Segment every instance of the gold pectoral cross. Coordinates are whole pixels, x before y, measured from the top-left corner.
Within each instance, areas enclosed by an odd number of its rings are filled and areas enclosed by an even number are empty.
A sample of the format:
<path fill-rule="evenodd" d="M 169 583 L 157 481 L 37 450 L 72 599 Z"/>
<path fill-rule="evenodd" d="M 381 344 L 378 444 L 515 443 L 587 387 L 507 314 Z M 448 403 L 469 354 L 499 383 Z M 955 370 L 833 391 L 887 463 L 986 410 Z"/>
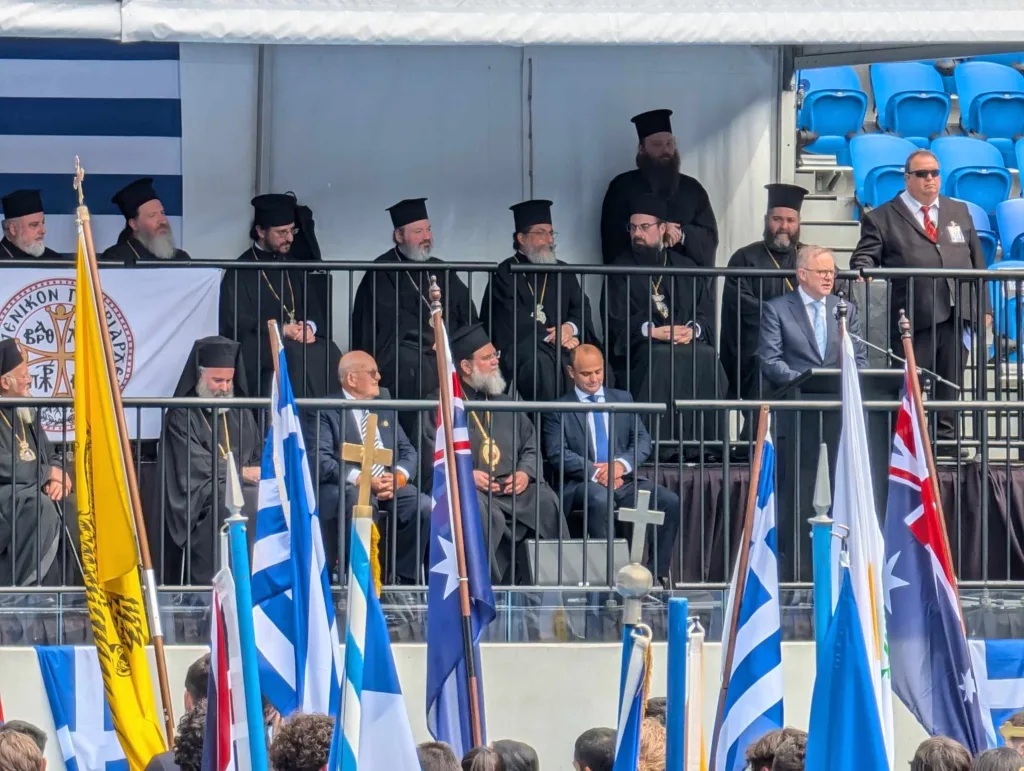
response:
<path fill-rule="evenodd" d="M 344 443 L 342 447 L 342 457 L 345 461 L 358 464 L 360 468 L 357 503 L 353 510 L 353 517 L 372 517 L 372 508 L 369 504 L 371 489 L 372 470 L 374 465 L 380 465 L 390 467 L 392 460 L 392 453 L 390 449 L 376 447 L 377 425 L 377 414 L 370 413 L 367 418 L 367 425 L 363 444 Z"/>

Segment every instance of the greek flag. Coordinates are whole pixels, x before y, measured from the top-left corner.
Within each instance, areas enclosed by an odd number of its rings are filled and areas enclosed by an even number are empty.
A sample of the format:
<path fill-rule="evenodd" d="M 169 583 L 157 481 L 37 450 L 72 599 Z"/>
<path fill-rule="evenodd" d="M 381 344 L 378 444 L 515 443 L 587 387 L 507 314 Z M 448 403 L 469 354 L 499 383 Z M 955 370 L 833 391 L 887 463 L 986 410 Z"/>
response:
<path fill-rule="evenodd" d="M 650 662 L 649 657 L 651 630 L 645 624 L 624 627 L 622 671 L 620 677 L 620 687 L 615 751 L 613 771 L 637 771 L 640 748 L 641 717 L 647 697 L 645 682 Z"/>
<path fill-rule="evenodd" d="M 972 640 L 968 643 L 976 682 L 982 722 L 986 735 L 988 747 L 1002 746 L 1006 743 L 999 731 L 1001 725 L 1015 713 L 1024 709 L 1024 640 L 1009 639 L 1005 640 Z"/>
<path fill-rule="evenodd" d="M 740 607 L 735 637 L 731 672 L 722 674 L 727 683 L 723 712 L 715 723 L 720 727 L 713 740 L 711 757 L 714 771 L 738 771 L 746 766 L 745 753 L 748 746 L 768 731 L 783 727 L 783 695 L 780 612 L 777 555 L 777 534 L 774 483 L 776 456 L 769 428 L 763 447 L 746 576 L 741 596 L 737 597 L 739 566 L 737 562 L 727 603 L 726 618 L 731 620 L 735 603 Z M 722 650 L 728 648 L 728 627 Z"/>
<path fill-rule="evenodd" d="M 151 176 L 179 245 L 182 241 L 182 133 L 178 45 L 165 43 L 124 44 L 99 40 L 55 40 L 0 38 L 0 196 L 19 189 L 39 189 L 43 200 L 47 226 L 46 245 L 58 252 L 73 255 L 78 247 L 75 214 L 77 195 L 70 183 L 76 154 L 87 173 L 87 190 L 96 247 L 100 251 L 114 244 L 126 221 L 111 200 L 114 193 L 138 177 Z"/>
<path fill-rule="evenodd" d="M 287 716 L 296 711 L 336 715 L 340 700 L 340 658 L 338 630 L 330 588 L 321 531 L 300 423 L 287 368 L 287 361 L 283 349 L 278 353 L 280 378 L 272 383 L 272 422 L 263 453 L 252 570 L 253 614 L 262 692 L 282 715 Z"/>
<path fill-rule="evenodd" d="M 74 647 L 70 646 L 41 647 L 36 651 L 46 693 L 63 758 L 67 771 L 128 771 L 128 762 L 114 730 L 95 646 Z"/>

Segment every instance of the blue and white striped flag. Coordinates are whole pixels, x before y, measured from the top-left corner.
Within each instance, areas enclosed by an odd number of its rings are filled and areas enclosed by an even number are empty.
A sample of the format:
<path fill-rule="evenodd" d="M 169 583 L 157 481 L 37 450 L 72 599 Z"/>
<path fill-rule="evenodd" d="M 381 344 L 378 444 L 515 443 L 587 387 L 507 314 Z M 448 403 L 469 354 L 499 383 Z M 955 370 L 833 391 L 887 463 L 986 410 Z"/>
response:
<path fill-rule="evenodd" d="M 770 431 L 770 419 L 763 448 L 746 576 L 742 596 L 737 599 L 738 561 L 731 584 L 725 619 L 731 619 L 735 603 L 740 602 L 732 663 L 722 714 L 717 717 L 718 732 L 713 738 L 711 758 L 713 771 L 739 771 L 746 766 L 745 753 L 748 746 L 768 731 L 783 727 L 783 686 L 781 662 L 781 627 L 778 579 L 777 534 L 774 482 L 776 457 Z M 723 651 L 728 648 L 728 627 L 723 640 Z"/>
<path fill-rule="evenodd" d="M 638 766 L 642 717 L 646 701 L 646 683 L 649 664 L 649 652 L 652 635 L 651 628 L 643 624 L 624 627 L 624 640 L 622 669 L 620 680 L 615 752 L 613 771 L 636 771 Z"/>
<path fill-rule="evenodd" d="M 331 594 L 320 525 L 301 428 L 283 349 L 278 353 L 280 378 L 272 386 L 272 420 L 263 455 L 252 569 L 253 614 L 262 692 L 282 715 L 287 716 L 296 711 L 336 715 L 340 704 L 340 674 L 342 669 L 337 623 Z"/>
<path fill-rule="evenodd" d="M 975 677 L 982 722 L 985 730 L 988 748 L 1005 745 L 1004 737 L 999 733 L 1000 726 L 1014 714 L 1024 709 L 1024 640 L 1015 639 L 997 640 L 985 640 L 973 639 L 968 642 Z"/>
<path fill-rule="evenodd" d="M 87 191 L 97 251 L 114 244 L 126 221 L 110 197 L 137 177 L 152 176 L 178 244 L 182 244 L 182 130 L 179 73 L 179 47 L 173 43 L 144 43 L 126 44 L 97 40 L 53 40 L 2 38 L 0 42 L 0 196 L 18 189 L 40 189 L 46 217 L 46 245 L 58 252 L 73 255 L 78 245 L 75 218 L 77 195 L 70 183 L 76 154 L 87 173 Z"/>

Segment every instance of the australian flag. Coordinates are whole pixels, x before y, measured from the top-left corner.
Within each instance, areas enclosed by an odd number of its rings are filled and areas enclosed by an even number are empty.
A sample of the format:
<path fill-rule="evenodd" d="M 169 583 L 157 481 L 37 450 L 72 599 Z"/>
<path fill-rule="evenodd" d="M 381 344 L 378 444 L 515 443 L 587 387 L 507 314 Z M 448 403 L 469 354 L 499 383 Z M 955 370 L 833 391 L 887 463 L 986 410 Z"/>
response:
<path fill-rule="evenodd" d="M 930 735 L 947 735 L 964 745 L 973 755 L 987 748 L 975 676 L 963 627 L 951 557 L 937 509 L 923 447 L 923 432 L 916 415 L 907 381 L 893 441 L 885 529 L 886 561 L 884 579 L 890 661 L 893 690 Z"/>
<path fill-rule="evenodd" d="M 428 729 L 435 740 L 448 743 L 459 758 L 473 747 L 469 702 L 470 694 L 464 645 L 463 624 L 459 593 L 459 574 L 452 506 L 448 491 L 457 484 L 460 495 L 462 533 L 470 598 L 472 654 L 477 675 L 477 696 L 483 729 L 483 682 L 480 668 L 479 643 L 482 632 L 495 616 L 495 605 L 474 482 L 471 451 L 461 387 L 453 366 L 447 335 L 442 327 L 439 342 L 447 350 L 448 370 L 446 374 L 451 389 L 452 421 L 456 468 L 449 468 L 445 452 L 445 433 L 439 403 L 434 457 L 433 504 L 431 518 L 429 556 L 426 701 Z"/>

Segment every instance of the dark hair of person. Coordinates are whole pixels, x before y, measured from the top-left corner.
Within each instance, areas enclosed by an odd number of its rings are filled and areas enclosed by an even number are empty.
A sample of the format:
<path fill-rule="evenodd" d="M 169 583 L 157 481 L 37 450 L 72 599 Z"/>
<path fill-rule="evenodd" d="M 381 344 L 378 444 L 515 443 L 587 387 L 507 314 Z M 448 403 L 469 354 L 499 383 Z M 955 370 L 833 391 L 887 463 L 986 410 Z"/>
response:
<path fill-rule="evenodd" d="M 576 740 L 574 750 L 574 761 L 583 769 L 588 768 L 592 771 L 612 771 L 614 764 L 616 734 L 614 729 L 601 727 L 596 727 L 583 732 Z"/>
<path fill-rule="evenodd" d="M 211 658 L 209 652 L 196 660 L 189 666 L 185 679 L 185 688 L 191 698 L 194 705 L 207 697 L 211 665 Z"/>
<path fill-rule="evenodd" d="M 422 771 L 460 771 L 460 763 L 453 750 L 447 743 L 436 741 L 427 741 L 417 746 L 417 754 Z"/>
<path fill-rule="evenodd" d="M 37 726 L 27 721 L 15 719 L 6 722 L 0 728 L 0 732 L 9 731 L 22 734 L 32 739 L 41 752 L 45 752 L 47 740 L 47 736 L 45 732 Z"/>
<path fill-rule="evenodd" d="M 499 754 L 493 748 L 485 746 L 479 746 L 471 749 L 463 756 L 461 763 L 461 767 L 462 771 L 505 771 L 502 764 L 502 760 Z"/>
<path fill-rule="evenodd" d="M 953 739 L 942 736 L 927 738 L 919 745 L 910 764 L 910 771 L 971 771 L 972 766 L 971 757 L 967 749 Z"/>
<path fill-rule="evenodd" d="M 986 750 L 978 754 L 974 759 L 971 767 L 973 771 L 1019 771 L 1024 765 L 1024 759 L 1019 752 L 1009 747 L 1005 746 Z"/>
<path fill-rule="evenodd" d="M 647 699 L 645 707 L 645 716 L 656 720 L 664 726 L 666 725 L 667 709 L 667 697 L 654 697 Z"/>
<path fill-rule="evenodd" d="M 491 745 L 500 757 L 504 771 L 540 771 L 539 758 L 535 749 L 528 744 L 515 740 L 497 740 Z"/>
<path fill-rule="evenodd" d="M 205 697 L 195 702 L 193 708 L 184 714 L 179 721 L 174 742 L 174 760 L 182 771 L 200 771 L 202 763 L 207 707 L 207 703 Z"/>
<path fill-rule="evenodd" d="M 781 729 L 774 729 L 766 733 L 759 739 L 748 747 L 745 754 L 747 766 L 753 771 L 771 771 L 776 751 L 781 743 L 787 739 L 797 737 L 802 734 L 806 737 L 806 733 L 797 728 L 785 727 Z"/>
<path fill-rule="evenodd" d="M 326 715 L 311 713 L 306 714 L 300 713 L 290 718 L 275 734 L 270 750 L 269 758 L 275 771 L 320 771 L 327 763 L 329 755 L 334 723 L 334 719 Z"/>
<path fill-rule="evenodd" d="M 792 729 L 790 735 L 784 736 L 776 749 L 772 765 L 772 771 L 804 771 L 806 762 L 807 732 Z"/>

